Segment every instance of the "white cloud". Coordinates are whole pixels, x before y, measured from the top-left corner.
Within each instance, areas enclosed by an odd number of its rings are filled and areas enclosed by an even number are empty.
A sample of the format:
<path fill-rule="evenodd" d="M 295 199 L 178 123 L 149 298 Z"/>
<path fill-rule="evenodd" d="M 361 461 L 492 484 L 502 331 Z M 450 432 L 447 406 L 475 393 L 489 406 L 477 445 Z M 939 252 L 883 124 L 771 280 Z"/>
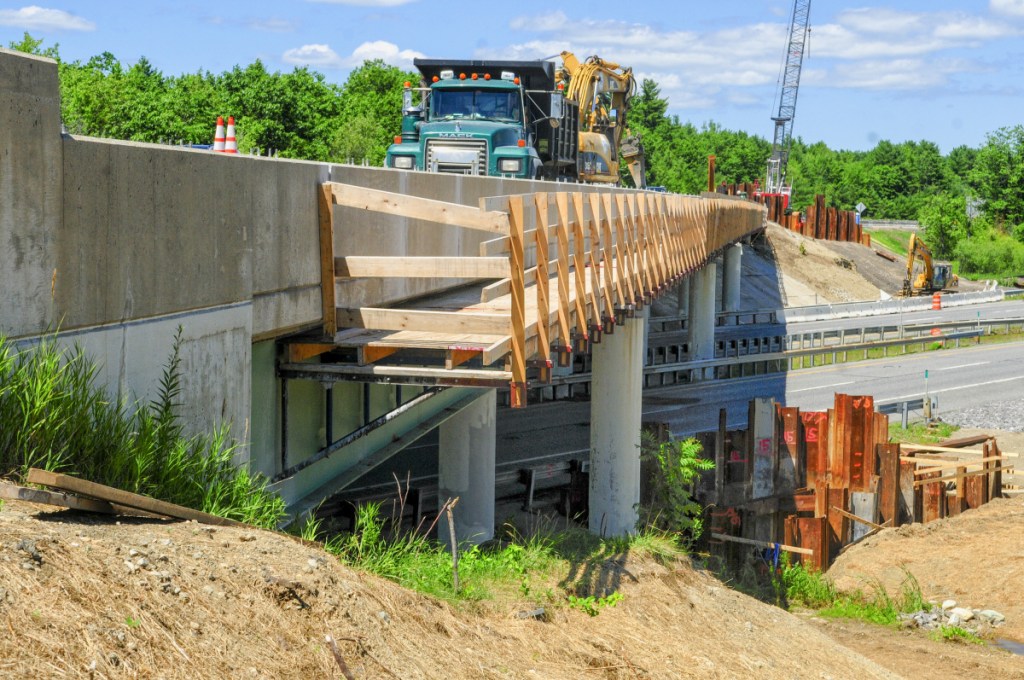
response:
<path fill-rule="evenodd" d="M 329 68 L 334 69 L 346 67 L 344 60 L 327 44 L 308 44 L 300 47 L 287 50 L 282 57 L 283 61 L 290 64 L 301 66 L 311 66 L 321 68 Z"/>
<path fill-rule="evenodd" d="M 324 4 L 336 4 L 352 6 L 367 7 L 394 7 L 408 4 L 416 0 L 308 0 L 306 1 Z"/>
<path fill-rule="evenodd" d="M 36 6 L 27 6 L 17 10 L 0 10 L 0 25 L 12 26 L 29 30 L 47 31 L 52 30 L 66 30 L 89 31 L 95 30 L 97 24 L 82 17 L 76 16 L 62 10 L 44 8 Z"/>
<path fill-rule="evenodd" d="M 989 6 L 992 13 L 1014 16 L 1020 16 L 1024 17 L 1024 0 L 990 0 Z"/>
<path fill-rule="evenodd" d="M 326 69 L 345 69 L 360 66 L 364 61 L 379 59 L 388 64 L 402 68 L 412 68 L 412 59 L 426 56 L 418 51 L 401 49 L 393 43 L 378 40 L 365 42 L 356 47 L 348 57 L 341 56 L 327 44 L 309 44 L 288 50 L 282 56 L 283 61 L 290 64 Z"/>
<path fill-rule="evenodd" d="M 271 32 L 292 32 L 296 30 L 297 26 L 294 22 L 288 20 L 275 18 L 267 19 L 248 19 L 243 22 L 245 26 L 250 29 Z"/>
<path fill-rule="evenodd" d="M 417 51 L 406 49 L 402 50 L 395 44 L 380 40 L 370 42 L 364 42 L 355 49 L 347 61 L 352 66 L 357 66 L 368 60 L 379 59 L 390 65 L 405 68 L 411 68 L 413 59 L 427 56 Z"/>
<path fill-rule="evenodd" d="M 934 60 L 914 59 L 892 59 L 881 61 L 865 61 L 837 66 L 829 82 L 823 84 L 843 88 L 852 88 L 868 90 L 922 91 L 950 85 L 950 75 L 978 70 L 968 63 L 957 59 Z"/>

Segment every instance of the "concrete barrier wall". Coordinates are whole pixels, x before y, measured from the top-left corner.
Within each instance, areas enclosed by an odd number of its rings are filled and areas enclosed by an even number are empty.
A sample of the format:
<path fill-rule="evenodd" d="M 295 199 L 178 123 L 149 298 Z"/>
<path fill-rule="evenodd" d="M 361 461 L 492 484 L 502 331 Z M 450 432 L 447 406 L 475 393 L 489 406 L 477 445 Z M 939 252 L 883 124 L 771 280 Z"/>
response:
<path fill-rule="evenodd" d="M 61 130 L 59 96 L 56 64 L 51 60 L 0 49 L 0 333 L 8 335 L 38 333 L 53 325 L 54 318 L 51 291 L 52 275 L 57 266 L 56 237 L 62 214 Z"/>
<path fill-rule="evenodd" d="M 792 322 L 803 322 L 844 318 L 863 317 L 904 312 L 931 310 L 932 300 L 931 295 L 913 298 L 881 300 L 873 302 L 860 302 L 798 307 L 776 310 L 776 316 L 781 323 Z M 1004 296 L 1002 292 L 997 290 L 955 294 L 942 296 L 942 307 L 954 307 L 998 301 L 1002 300 Z"/>

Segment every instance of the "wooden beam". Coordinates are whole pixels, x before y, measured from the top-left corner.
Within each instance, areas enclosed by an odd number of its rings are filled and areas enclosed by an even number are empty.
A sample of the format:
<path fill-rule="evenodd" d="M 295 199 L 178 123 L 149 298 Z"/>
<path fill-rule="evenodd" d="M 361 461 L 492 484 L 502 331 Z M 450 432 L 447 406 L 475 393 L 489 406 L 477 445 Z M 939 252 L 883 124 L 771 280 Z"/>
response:
<path fill-rule="evenodd" d="M 311 343 L 289 343 L 287 346 L 287 360 L 290 362 L 297 362 L 324 354 L 337 348 L 335 344 Z"/>
<path fill-rule="evenodd" d="M 1003 460 L 1002 456 L 991 456 L 975 460 L 966 460 L 937 463 L 926 468 L 919 468 L 915 471 L 915 475 L 924 475 L 932 472 L 945 470 L 965 466 L 969 466 L 981 464 L 993 461 Z"/>
<path fill-rule="evenodd" d="M 814 550 L 805 548 L 774 543 L 716 533 L 711 533 L 711 538 L 724 541 L 756 546 L 764 548 L 773 548 L 777 547 L 781 550 L 788 552 L 804 555 L 814 555 Z"/>
<path fill-rule="evenodd" d="M 549 333 L 550 307 L 549 303 L 550 279 L 548 271 L 549 257 L 548 208 L 548 197 L 546 193 L 540 192 L 534 194 L 534 202 L 537 228 L 535 236 L 535 241 L 537 257 L 536 274 L 537 284 L 535 288 L 537 316 L 537 333 L 540 358 L 546 361 L 550 359 L 550 340 Z"/>
<path fill-rule="evenodd" d="M 67 508 L 74 510 L 107 514 L 117 514 L 114 508 L 109 502 L 75 496 L 59 492 L 24 487 L 0 481 L 0 499 L 15 500 Z"/>
<path fill-rule="evenodd" d="M 340 326 L 381 330 L 398 330 L 452 333 L 472 333 L 502 335 L 509 333 L 509 319 L 506 315 L 469 312 L 445 311 L 446 312 L 364 307 L 351 309 L 338 307 L 336 315 Z"/>
<path fill-rule="evenodd" d="M 328 183 L 337 204 L 341 206 L 431 222 L 503 235 L 509 234 L 509 222 L 505 213 L 483 211 L 478 208 L 350 185 L 335 183 Z"/>
<path fill-rule="evenodd" d="M 333 196 L 330 187 L 325 184 L 320 186 L 318 195 L 319 231 L 319 239 L 321 274 L 322 313 L 325 335 L 332 336 L 337 332 L 337 325 L 335 316 L 336 300 L 334 262 Z"/>
<path fill-rule="evenodd" d="M 831 506 L 829 510 L 831 512 L 835 512 L 851 520 L 865 525 L 877 530 L 884 528 L 883 526 L 867 520 L 836 506 Z"/>
<path fill-rule="evenodd" d="M 943 483 L 954 482 L 962 478 L 967 478 L 989 474 L 995 472 L 1003 472 L 1014 469 L 1011 466 L 1003 467 L 989 468 L 963 473 L 959 473 L 952 476 L 935 477 L 918 480 L 913 483 L 915 488 L 935 483 Z"/>
<path fill-rule="evenodd" d="M 367 345 L 358 348 L 357 352 L 358 358 L 358 364 L 363 365 L 372 364 L 396 353 L 401 348 L 395 347 Z"/>
<path fill-rule="evenodd" d="M 557 241 L 556 275 L 557 279 L 557 324 L 560 347 L 570 347 L 570 314 L 569 269 L 570 263 L 569 226 L 567 196 L 563 193 L 558 193 L 554 195 L 557 215 L 556 237 Z"/>
<path fill-rule="evenodd" d="M 213 515 L 189 508 L 114 488 L 67 475 L 31 468 L 28 475 L 28 482 L 61 489 L 116 504 L 178 519 L 193 520 L 205 524 L 254 528 L 241 522 Z"/>
<path fill-rule="evenodd" d="M 335 276 L 339 278 L 457 278 L 480 279 L 504 279 L 509 277 L 508 259 L 503 257 L 437 257 L 423 256 L 419 257 L 405 256 L 345 256 L 335 258 Z"/>
<path fill-rule="evenodd" d="M 978 449 L 958 448 L 933 445 L 904 443 L 901 448 L 905 451 L 914 451 L 944 453 L 965 454 L 982 455 L 983 451 Z M 1020 453 L 1001 452 L 1001 456 L 1015 458 L 1020 457 Z"/>
<path fill-rule="evenodd" d="M 446 350 L 445 363 L 445 367 L 449 370 L 466 363 L 475 358 L 481 356 L 483 349 L 450 348 Z"/>
<path fill-rule="evenodd" d="M 587 295 L 592 316 L 591 323 L 598 329 L 602 329 L 602 320 L 598 295 L 599 285 L 596 262 L 597 242 L 595 236 L 594 220 L 590 220 L 588 231 L 590 235 L 589 264 L 591 272 L 590 281 L 591 285 L 589 294 L 585 293 L 586 287 L 584 283 L 583 294 Z M 577 219 L 581 226 L 576 232 L 581 244 L 586 242 L 583 226 L 585 218 L 585 209 L 584 196 L 582 192 L 573 192 L 572 197 L 573 204 Z M 583 261 L 577 261 L 577 267 L 587 267 Z M 579 245 L 576 252 L 580 251 Z"/>
<path fill-rule="evenodd" d="M 523 231 L 524 209 L 522 196 L 514 196 L 509 199 L 510 251 L 509 260 L 511 279 L 510 285 L 511 307 L 511 342 L 510 361 L 511 367 L 510 404 L 512 408 L 525 407 L 527 379 L 526 372 L 526 340 L 524 264 L 524 238 Z"/>

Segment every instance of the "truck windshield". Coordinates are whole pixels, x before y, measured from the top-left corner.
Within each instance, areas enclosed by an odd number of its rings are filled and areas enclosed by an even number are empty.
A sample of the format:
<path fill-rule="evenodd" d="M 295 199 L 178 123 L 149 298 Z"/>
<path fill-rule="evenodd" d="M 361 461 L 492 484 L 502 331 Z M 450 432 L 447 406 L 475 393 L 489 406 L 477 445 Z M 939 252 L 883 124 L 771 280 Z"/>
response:
<path fill-rule="evenodd" d="M 459 89 L 455 90 L 438 90 L 431 92 L 430 120 L 434 121 L 458 119 L 493 120 L 505 122 L 519 122 L 521 118 L 521 101 L 518 91 L 480 90 Z"/>

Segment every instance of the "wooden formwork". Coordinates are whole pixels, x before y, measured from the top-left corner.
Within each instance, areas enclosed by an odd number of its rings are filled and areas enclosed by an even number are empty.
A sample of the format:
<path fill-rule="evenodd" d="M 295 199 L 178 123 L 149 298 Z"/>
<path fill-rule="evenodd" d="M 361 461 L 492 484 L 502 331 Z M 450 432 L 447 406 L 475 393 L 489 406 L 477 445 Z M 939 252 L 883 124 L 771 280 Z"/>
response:
<path fill-rule="evenodd" d="M 926 522 L 973 509 L 1002 494 L 1002 476 L 1013 472 L 1007 461 L 1018 455 L 1001 452 L 994 438 L 951 440 L 939 446 L 897 444 L 888 441 L 888 417 L 875 412 L 872 397 L 836 394 L 833 408 L 825 412 L 800 412 L 798 408 L 775 406 L 774 433 L 765 430 L 761 399 L 750 402 L 751 432 L 725 432 L 723 412 L 715 446 L 716 465 L 724 470 L 715 476 L 715 484 L 701 489 L 702 500 L 714 508 L 709 517 L 713 544 L 754 543 L 780 547 L 824 570 L 843 547 L 877 530 L 910 522 Z M 775 442 L 775 450 L 764 450 L 763 442 Z M 980 444 L 982 448 L 963 448 Z"/>
<path fill-rule="evenodd" d="M 310 353 L 337 346 L 357 350 L 358 363 L 370 366 L 404 350 L 415 350 L 421 376 L 432 375 L 438 384 L 510 386 L 512 407 L 524 405 L 529 370 L 543 380 L 549 377 L 555 356 L 565 364 L 574 347 L 597 341 L 703 263 L 722 248 L 764 227 L 765 209 L 749 202 L 727 198 L 701 198 L 650 192 L 545 192 L 484 199 L 480 208 L 327 182 L 320 187 L 320 232 L 324 339 Z M 493 237 L 481 243 L 477 254 L 446 258 L 416 253 L 400 256 L 335 255 L 335 209 L 360 211 L 407 218 L 413 224 L 430 223 L 490 233 Z M 337 299 L 336 284 L 354 278 L 402 278 L 459 279 L 468 284 L 463 288 L 388 307 L 351 307 Z"/>

